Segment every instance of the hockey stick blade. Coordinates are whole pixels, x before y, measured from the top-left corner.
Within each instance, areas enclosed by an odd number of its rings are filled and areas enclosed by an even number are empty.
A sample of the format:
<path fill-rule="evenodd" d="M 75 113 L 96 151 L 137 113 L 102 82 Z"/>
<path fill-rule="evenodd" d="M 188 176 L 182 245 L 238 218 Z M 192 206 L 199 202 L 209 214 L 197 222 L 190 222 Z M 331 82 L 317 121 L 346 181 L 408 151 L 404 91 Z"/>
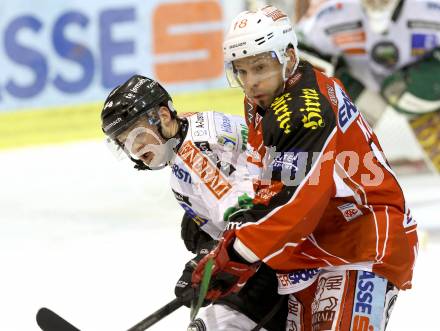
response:
<path fill-rule="evenodd" d="M 37 312 L 36 319 L 37 323 L 40 328 L 44 331 L 81 331 L 52 311 L 47 308 L 42 308 Z"/>

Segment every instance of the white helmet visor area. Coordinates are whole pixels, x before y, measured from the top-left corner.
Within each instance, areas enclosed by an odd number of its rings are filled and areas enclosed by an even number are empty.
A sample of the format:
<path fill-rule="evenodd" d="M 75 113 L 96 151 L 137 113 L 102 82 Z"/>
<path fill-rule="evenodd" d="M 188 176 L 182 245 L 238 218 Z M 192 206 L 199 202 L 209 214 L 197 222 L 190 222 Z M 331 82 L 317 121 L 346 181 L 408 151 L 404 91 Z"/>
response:
<path fill-rule="evenodd" d="M 275 76 L 282 75 L 283 66 L 287 59 L 285 55 L 280 55 L 275 51 L 270 51 L 242 58 L 237 60 L 231 61 L 225 63 L 225 70 L 226 76 L 231 87 L 239 87 L 243 88 L 250 80 L 254 83 L 270 79 Z M 246 64 L 245 68 L 241 68 L 240 64 L 234 64 L 245 60 Z M 275 60 L 282 66 L 278 68 L 272 64 Z"/>

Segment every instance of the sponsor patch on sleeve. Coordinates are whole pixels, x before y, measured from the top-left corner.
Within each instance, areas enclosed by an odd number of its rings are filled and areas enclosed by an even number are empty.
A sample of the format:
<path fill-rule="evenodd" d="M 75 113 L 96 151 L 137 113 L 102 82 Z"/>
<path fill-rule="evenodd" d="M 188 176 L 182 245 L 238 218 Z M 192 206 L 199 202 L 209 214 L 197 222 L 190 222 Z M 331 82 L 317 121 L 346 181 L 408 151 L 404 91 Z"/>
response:
<path fill-rule="evenodd" d="M 363 215 L 362 211 L 353 203 L 347 203 L 337 207 L 339 209 L 346 221 L 351 221 Z"/>
<path fill-rule="evenodd" d="M 335 84 L 336 96 L 338 100 L 338 126 L 344 134 L 346 131 L 356 119 L 359 115 L 359 111 L 357 108 L 347 95 L 342 89 L 339 85 Z"/>

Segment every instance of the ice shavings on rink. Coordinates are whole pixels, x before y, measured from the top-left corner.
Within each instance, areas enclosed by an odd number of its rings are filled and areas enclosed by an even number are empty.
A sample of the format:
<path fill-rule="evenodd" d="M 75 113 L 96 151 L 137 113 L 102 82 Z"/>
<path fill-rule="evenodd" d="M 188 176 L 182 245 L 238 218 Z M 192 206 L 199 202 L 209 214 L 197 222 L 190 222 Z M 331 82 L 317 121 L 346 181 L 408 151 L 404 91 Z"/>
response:
<path fill-rule="evenodd" d="M 169 169 L 151 173 L 135 171 L 126 161 L 117 161 L 101 141 L 6 151 L 0 152 L 0 205 L 1 209 L 0 224 L 0 330 L 15 331 L 27 331 L 40 330 L 35 322 L 35 314 L 42 305 L 51 308 L 83 331 L 119 331 L 127 329 L 174 298 L 173 290 L 184 264 L 190 257 L 180 239 L 180 220 L 182 212 L 169 191 Z M 387 331 L 416 330 L 437 331 L 436 300 L 440 292 L 436 286 L 440 268 L 438 262 L 440 243 L 429 235 L 424 240 L 416 267 L 413 290 L 401 292 Z M 440 229 L 440 178 L 425 175 L 402 178 L 401 182 L 421 230 Z M 158 331 L 185 330 L 189 319 L 189 309 L 182 308 L 151 328 Z"/>

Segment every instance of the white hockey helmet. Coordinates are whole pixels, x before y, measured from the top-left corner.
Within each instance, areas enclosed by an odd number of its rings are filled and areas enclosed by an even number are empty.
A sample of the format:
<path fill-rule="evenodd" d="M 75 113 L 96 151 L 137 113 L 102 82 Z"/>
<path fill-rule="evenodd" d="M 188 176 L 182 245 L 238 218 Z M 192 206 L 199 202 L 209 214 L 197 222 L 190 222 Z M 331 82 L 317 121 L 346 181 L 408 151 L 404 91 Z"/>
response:
<path fill-rule="evenodd" d="M 233 61 L 239 59 L 267 52 L 273 52 L 279 61 L 283 66 L 283 78 L 286 82 L 285 70 L 288 58 L 285 52 L 289 46 L 294 48 L 296 58 L 296 62 L 291 74 L 294 72 L 299 62 L 297 47 L 298 44 L 296 35 L 291 22 L 285 13 L 273 6 L 269 5 L 255 11 L 245 11 L 241 13 L 233 20 L 225 37 L 223 45 L 226 74 L 229 82 L 232 87 L 236 87 L 241 86 L 233 66 Z"/>
<path fill-rule="evenodd" d="M 385 32 L 388 28 L 389 25 L 392 20 L 392 17 L 395 11 L 401 0 L 361 0 L 362 5 L 369 19 L 369 22 L 373 31 L 380 34 Z"/>

